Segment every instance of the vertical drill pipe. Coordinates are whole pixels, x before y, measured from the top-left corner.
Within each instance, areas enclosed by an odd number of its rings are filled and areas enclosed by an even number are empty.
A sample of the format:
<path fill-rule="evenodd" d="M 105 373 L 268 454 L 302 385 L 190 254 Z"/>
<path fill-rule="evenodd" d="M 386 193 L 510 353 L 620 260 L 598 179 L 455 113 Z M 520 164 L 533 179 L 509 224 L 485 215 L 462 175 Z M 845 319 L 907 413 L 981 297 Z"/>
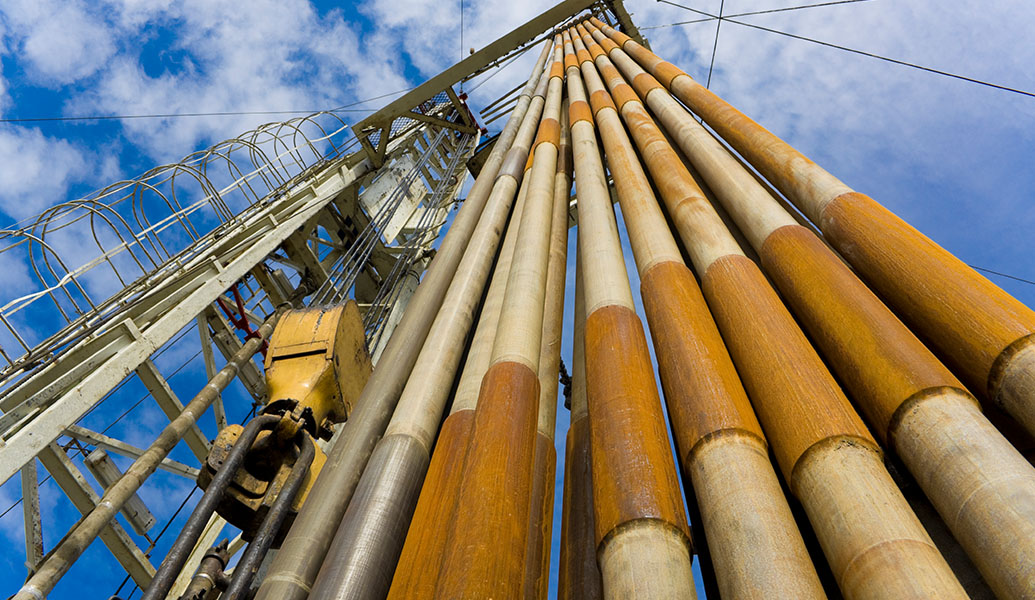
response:
<path fill-rule="evenodd" d="M 529 185 L 488 370 L 483 378 L 462 473 L 462 478 L 440 571 L 436 596 L 449 599 L 498 597 L 511 599 L 521 595 L 531 507 L 531 495 L 539 398 L 538 366 L 540 351 L 559 138 L 559 117 L 562 88 L 560 36 L 554 36 L 554 52 L 543 115 L 533 150 Z"/>
<path fill-rule="evenodd" d="M 607 34 L 758 169 L 822 231 L 825 237 L 906 321 L 945 356 L 953 368 L 975 392 L 984 394 L 1035 435 L 1035 313 L 868 196 L 855 192 L 824 169 L 679 70 L 624 35 L 594 19 Z"/>
<path fill-rule="evenodd" d="M 583 293 L 581 253 L 576 254 L 575 304 L 573 330 L 574 334 L 571 379 L 570 426 L 567 434 L 565 455 L 559 566 L 558 600 L 599 600 L 603 598 L 601 575 L 596 559 L 588 420 L 584 351 L 585 302 Z"/>
<path fill-rule="evenodd" d="M 448 530 L 448 520 L 452 517 L 459 488 L 460 469 L 466 450 L 477 399 L 478 385 L 487 368 L 520 221 L 528 188 L 527 166 L 526 175 L 522 180 L 516 204 L 482 308 L 478 323 L 450 411 L 441 428 L 392 583 L 389 599 L 433 598 Z M 533 100 L 541 110 L 544 98 L 541 94 Z M 545 78 L 541 89 L 545 95 Z"/>
<path fill-rule="evenodd" d="M 263 415 L 255 418 L 245 426 L 225 460 L 207 488 L 170 549 L 154 577 L 143 593 L 142 600 L 163 600 L 166 596 L 208 521 L 241 467 L 257 436 L 261 431 L 274 428 L 282 417 L 275 415 Z"/>
<path fill-rule="evenodd" d="M 702 281 L 702 290 L 733 358 L 785 478 L 804 507 L 844 595 L 849 599 L 876 598 L 965 597 L 964 592 L 883 466 L 879 448 L 757 266 L 740 252 L 700 189 L 687 188 L 685 197 L 664 192 L 662 197 Z M 584 42 L 600 57 L 606 46 L 614 60 L 621 60 L 613 43 L 599 45 L 579 26 Z M 638 88 L 649 81 L 640 77 Z M 754 216 L 767 219 L 768 212 Z"/>
<path fill-rule="evenodd" d="M 677 201 L 700 194 L 700 190 L 633 92 L 601 52 L 593 61 L 585 52 L 582 67 L 590 97 L 597 97 L 596 120 L 611 168 L 641 280 L 641 293 L 655 346 L 663 389 L 683 468 L 690 477 L 700 507 L 722 598 L 774 597 L 821 598 L 825 596 L 768 456 L 767 444 L 733 364 L 694 277 L 679 255 L 679 249 L 622 124 L 624 120 L 660 192 Z M 716 224 L 711 240 L 726 238 L 725 251 L 736 251 L 722 225 Z M 569 81 L 579 78 L 577 69 L 569 73 Z M 597 71 L 610 87 L 610 96 Z M 580 39 L 576 45 L 585 51 Z"/>
<path fill-rule="evenodd" d="M 459 489 L 460 473 L 474 416 L 480 382 L 488 368 L 494 338 L 529 183 L 527 172 L 531 164 L 527 161 L 514 208 L 462 372 L 449 414 L 442 424 L 393 579 L 388 598 L 409 600 L 433 597 L 437 585 L 439 570 L 448 532 L 449 521 L 453 514 Z M 528 110 L 532 120 L 527 125 L 534 136 L 545 99 L 548 76 L 544 74 L 540 80 Z"/>
<path fill-rule="evenodd" d="M 694 598 L 695 594 L 691 565 L 689 530 L 643 328 L 636 315 L 590 108 L 576 62 L 570 51 L 566 57 L 571 127 L 579 209 L 579 246 L 587 317 L 584 331 L 585 361 L 596 550 L 605 598 Z M 630 176 L 623 164 L 608 160 L 616 186 Z M 671 246 L 658 253 L 658 259 L 678 259 L 679 250 Z M 593 97 L 593 108 L 601 109 L 600 95 Z"/>
<path fill-rule="evenodd" d="M 1035 587 L 1035 569 L 1030 568 L 1030 558 L 1035 552 L 1035 470 L 979 412 L 976 400 L 869 289 L 814 234 L 795 222 L 743 167 L 674 100 L 663 88 L 611 41 L 613 57 L 629 76 L 640 78 L 640 88 L 652 109 L 696 166 L 759 253 L 765 269 L 837 373 L 877 433 L 895 449 L 995 591 L 1003 597 L 1022 597 Z"/>
<path fill-rule="evenodd" d="M 559 148 L 554 186 L 554 202 L 551 223 L 551 236 L 539 364 L 540 395 L 534 466 L 529 544 L 525 568 L 525 599 L 545 600 L 548 594 L 550 551 L 552 533 L 556 463 L 554 440 L 558 396 L 560 352 L 563 320 L 565 287 L 567 271 L 568 212 L 572 178 L 571 148 L 568 130 L 567 105 L 566 100 L 560 111 Z"/>
<path fill-rule="evenodd" d="M 257 595 L 257 600 L 300 600 L 308 594 L 337 529 L 326 523 L 340 523 L 374 445 L 383 434 L 429 330 L 491 191 L 506 155 L 514 140 L 548 53 L 547 44 L 510 118 L 466 198 L 387 345 L 344 428 L 277 554 Z"/>
<path fill-rule="evenodd" d="M 315 456 L 315 445 L 311 437 L 303 430 L 300 453 L 290 471 L 260 527 L 249 544 L 247 549 L 235 567 L 229 585 L 222 595 L 223 600 L 241 600 L 251 592 L 251 584 L 279 531 L 303 483 Z"/>
<path fill-rule="evenodd" d="M 104 494 L 97 506 L 80 520 L 74 528 L 58 544 L 14 597 L 18 600 L 34 600 L 46 596 L 107 524 L 118 514 L 127 500 L 131 498 L 185 434 L 236 376 L 239 370 L 262 346 L 272 332 L 277 321 L 286 309 L 279 309 L 258 328 L 255 336 L 245 342 L 227 363 L 163 430 L 151 445 Z"/>
<path fill-rule="evenodd" d="M 456 272 L 383 438 L 378 442 L 330 548 L 310 595 L 313 600 L 384 598 L 387 594 L 424 477 L 429 465 L 431 452 L 466 339 L 480 301 L 522 174 L 520 167 L 526 162 L 539 111 L 528 111 L 507 157 L 507 164 L 518 168 L 504 169 L 498 174 L 487 205 Z"/>

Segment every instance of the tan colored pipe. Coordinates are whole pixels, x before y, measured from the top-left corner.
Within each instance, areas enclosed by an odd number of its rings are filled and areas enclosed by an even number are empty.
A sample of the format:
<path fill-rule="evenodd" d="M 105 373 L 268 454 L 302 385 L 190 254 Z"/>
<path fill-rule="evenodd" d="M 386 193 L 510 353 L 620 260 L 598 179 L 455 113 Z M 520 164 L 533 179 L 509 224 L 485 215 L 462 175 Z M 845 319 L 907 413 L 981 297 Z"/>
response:
<path fill-rule="evenodd" d="M 644 332 L 635 311 L 591 113 L 577 65 L 568 49 L 567 68 L 571 126 L 579 210 L 579 247 L 587 310 L 584 336 L 596 547 L 605 598 L 694 598 L 695 592 L 691 570 L 690 537 Z M 608 157 L 616 185 L 625 179 L 627 166 Z M 653 255 L 657 260 L 679 259 L 674 244 Z M 631 233 L 633 247 L 642 243 Z"/>
<path fill-rule="evenodd" d="M 453 279 L 385 433 L 375 449 L 328 552 L 333 559 L 324 562 L 309 597 L 314 600 L 345 599 L 380 599 L 386 596 L 430 459 L 431 451 L 462 354 L 464 343 L 474 319 L 519 182 L 513 173 L 505 172 L 498 175 L 486 207 Z M 522 136 L 523 126 L 510 150 L 516 156 L 526 158 L 532 135 Z M 534 122 L 536 110 L 526 114 L 526 122 Z"/>
<path fill-rule="evenodd" d="M 546 59 L 546 49 L 540 60 L 499 139 L 473 185 L 401 319 L 344 428 L 338 442 L 334 445 L 318 478 L 274 559 L 256 596 L 256 600 L 300 600 L 306 597 L 323 561 L 336 530 L 327 524 L 340 522 L 375 444 L 385 430 L 404 386 L 488 198 L 499 171 L 509 171 L 504 159 L 517 134 L 517 130 L 531 101 L 531 93 L 540 77 L 539 69 Z"/>
<path fill-rule="evenodd" d="M 455 515 L 451 520 L 435 597 L 452 598 L 520 597 L 524 583 L 524 570 L 532 503 L 531 494 L 539 400 L 538 364 L 540 354 L 559 138 L 559 117 L 562 87 L 560 36 L 556 36 L 546 102 L 533 154 L 529 186 L 488 371 L 483 380 L 463 468 Z"/>
<path fill-rule="evenodd" d="M 1035 435 L 1035 313 L 868 196 L 855 192 L 831 174 L 676 68 L 624 35 L 594 19 L 607 34 L 729 142 L 822 230 L 826 238 L 917 332 L 939 350 L 972 389 L 998 404 Z"/>
<path fill-rule="evenodd" d="M 791 489 L 803 504 L 844 595 L 848 598 L 966 597 L 963 591 L 881 463 L 880 451 L 824 366 L 757 267 L 738 250 L 721 256 L 714 250 L 723 231 L 720 220 L 690 177 L 683 175 L 681 187 L 659 186 L 665 204 L 701 277 L 703 291 Z M 580 25 L 581 37 L 596 60 L 614 86 L 623 82 L 602 49 Z M 832 485 L 822 495 L 800 481 L 828 481 Z M 860 500 L 849 492 L 848 479 L 854 485 L 874 491 Z M 621 103 L 624 113 L 628 104 L 639 100 L 627 92 Z M 854 576 L 863 567 L 871 577 L 864 579 Z M 683 166 L 677 161 L 668 161 L 674 170 Z M 727 231 L 724 246 L 733 243 Z M 827 468 L 841 463 L 841 470 Z"/>
<path fill-rule="evenodd" d="M 570 139 L 568 132 L 567 101 L 561 106 L 559 148 L 554 187 L 554 200 L 551 230 L 550 248 L 539 362 L 539 375 L 540 394 L 534 466 L 529 543 L 525 567 L 525 598 L 545 600 L 548 596 L 550 551 L 552 531 L 556 466 L 556 454 L 554 439 L 558 394 L 560 353 L 567 268 L 568 216 L 572 169 Z"/>
<path fill-rule="evenodd" d="M 570 423 L 566 443 L 559 567 L 558 600 L 598 600 L 603 598 L 601 574 L 596 559 L 589 435 L 588 409 L 586 393 L 584 346 L 585 305 L 581 259 L 581 252 L 576 253 L 575 305 L 573 330 L 574 334 L 571 379 Z"/>
<path fill-rule="evenodd" d="M 688 191 L 700 191 L 639 101 L 627 101 L 621 107 L 621 119 L 588 54 L 582 66 L 590 96 L 597 98 L 596 123 L 602 137 L 640 273 L 642 296 L 651 330 L 667 404 L 683 468 L 691 478 L 701 511 L 722 598 L 826 598 L 767 454 L 767 444 L 723 341 L 691 272 L 683 261 L 645 173 L 638 166 L 637 153 L 621 125 L 624 119 L 658 188 L 671 196 L 685 198 Z M 712 236 L 699 236 L 693 251 L 707 250 L 708 255 L 738 250 L 720 221 L 714 222 Z M 624 83 L 611 82 L 613 94 L 620 98 Z M 570 82 L 580 77 L 574 64 L 568 74 Z"/>
<path fill-rule="evenodd" d="M 393 579 L 388 597 L 392 599 L 409 599 L 432 598 L 437 587 L 439 568 L 445 547 L 449 521 L 453 514 L 459 489 L 461 464 L 465 456 L 477 401 L 478 387 L 488 368 L 493 343 L 530 179 L 526 174 L 530 164 L 527 160 L 515 206 L 480 315 L 449 415 L 442 425 Z M 545 99 L 547 77 L 544 73 L 529 109 L 528 139 L 534 135 Z"/>
<path fill-rule="evenodd" d="M 893 446 L 994 590 L 1003 597 L 1024 597 L 1035 585 L 1035 570 L 1023 567 L 1035 551 L 1035 470 L 976 409 L 976 400 L 863 283 L 811 232 L 797 224 L 741 165 L 650 76 L 612 42 L 612 56 L 629 77 L 638 78 L 645 100 L 696 166 L 761 256 L 764 267 L 819 346 L 880 436 Z M 594 35 L 610 42 L 599 30 Z M 1000 523 L 990 530 L 985 523 Z"/>

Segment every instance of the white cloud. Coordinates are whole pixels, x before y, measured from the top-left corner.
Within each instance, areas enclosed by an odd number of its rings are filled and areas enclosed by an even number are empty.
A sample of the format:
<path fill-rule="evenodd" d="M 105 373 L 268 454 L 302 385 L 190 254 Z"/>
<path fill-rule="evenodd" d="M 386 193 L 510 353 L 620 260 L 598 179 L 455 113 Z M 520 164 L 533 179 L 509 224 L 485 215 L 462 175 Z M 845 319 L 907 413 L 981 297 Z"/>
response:
<path fill-rule="evenodd" d="M 37 129 L 12 126 L 0 126 L 0 180 L 3 184 L 0 188 L 0 210 L 12 217 L 18 219 L 33 215 L 65 199 L 70 185 L 86 177 L 89 171 L 87 160 L 82 151 L 67 141 L 47 136 Z"/>
<path fill-rule="evenodd" d="M 26 61 L 30 75 L 40 83 L 67 84 L 94 74 L 116 51 L 114 40 L 115 32 L 83 3 L 75 1 L 29 0 L 3 0 L 0 4 L 0 10 L 11 26 L 8 32 L 15 40 L 20 50 L 20 57 Z"/>

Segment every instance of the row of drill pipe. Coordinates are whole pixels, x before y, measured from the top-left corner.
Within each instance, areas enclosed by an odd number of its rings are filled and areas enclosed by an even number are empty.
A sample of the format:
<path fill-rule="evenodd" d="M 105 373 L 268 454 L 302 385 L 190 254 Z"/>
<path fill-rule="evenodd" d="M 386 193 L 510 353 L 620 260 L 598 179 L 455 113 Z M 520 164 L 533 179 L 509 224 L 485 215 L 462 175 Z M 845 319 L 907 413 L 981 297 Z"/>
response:
<path fill-rule="evenodd" d="M 554 407 L 571 167 L 564 157 L 570 130 L 579 210 L 579 291 L 572 424 L 568 434 L 561 550 L 561 597 L 687 597 L 693 594 L 690 536 L 642 324 L 636 316 L 601 155 L 606 156 L 635 260 L 678 456 L 699 505 L 722 597 L 747 597 L 759 589 L 785 597 L 823 597 L 823 590 L 767 454 L 770 446 L 780 473 L 807 516 L 843 595 L 850 598 L 965 597 L 965 592 L 884 468 L 882 447 L 896 452 L 999 597 L 1026 598 L 1034 584 L 1029 566 L 1035 540 L 1035 471 L 981 413 L 978 401 L 898 318 L 903 317 L 973 389 L 1031 429 L 1031 312 L 873 201 L 852 190 L 635 41 L 592 18 L 565 33 L 545 49 L 514 112 L 410 307 L 334 452 L 318 509 L 308 501 L 259 593 L 267 597 L 346 597 L 544 597 L 552 505 Z M 690 114 L 689 106 L 818 226 L 824 239 L 805 227 Z M 438 428 L 503 230 L 505 235 L 450 411 Z M 866 285 L 895 307 L 892 312 Z M 565 75 L 568 107 L 562 110 Z"/>

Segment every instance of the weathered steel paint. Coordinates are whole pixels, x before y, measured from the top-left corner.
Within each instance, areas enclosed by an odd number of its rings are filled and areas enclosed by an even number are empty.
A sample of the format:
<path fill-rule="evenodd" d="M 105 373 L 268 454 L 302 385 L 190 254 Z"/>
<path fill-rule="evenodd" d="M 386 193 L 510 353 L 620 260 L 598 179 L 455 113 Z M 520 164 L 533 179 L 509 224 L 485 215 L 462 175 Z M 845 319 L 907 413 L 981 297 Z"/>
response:
<path fill-rule="evenodd" d="M 997 361 L 1012 343 L 1035 333 L 1035 313 L 965 265 L 949 253 L 872 199 L 859 193 L 852 192 L 838 196 L 825 208 L 819 225 L 827 238 L 844 256 L 881 294 L 892 302 L 902 318 L 914 326 L 925 339 L 944 353 L 952 368 L 974 391 L 995 400 L 1003 382 L 995 380 Z M 1004 407 L 1031 431 L 1035 433 L 1035 396 L 1029 395 L 1027 406 L 1016 404 Z M 906 285 L 918 273 L 923 273 L 922 287 Z M 1023 371 L 1009 377 L 1023 376 Z"/>
<path fill-rule="evenodd" d="M 672 458 L 644 332 L 636 314 L 626 307 L 610 306 L 598 309 L 587 317 L 585 329 L 587 388 L 590 410 L 591 451 L 593 460 L 594 504 L 598 545 L 618 526 L 637 519 L 658 519 L 683 532 L 689 541 L 689 532 Z"/>
<path fill-rule="evenodd" d="M 637 162 L 635 151 L 621 127 L 613 108 L 596 113 L 630 237 L 641 242 L 633 245 L 641 275 L 641 293 L 653 335 L 667 405 L 683 466 L 692 479 L 694 492 L 701 504 L 710 545 L 715 552 L 716 572 L 724 598 L 771 597 L 824 598 L 824 594 L 766 453 L 766 442 L 730 358 L 693 276 L 679 258 L 661 262 L 644 257 L 672 254 L 676 244 L 642 170 L 629 169 L 625 165 Z M 696 221 L 697 259 L 708 265 L 716 256 L 739 251 L 687 170 L 635 96 L 615 102 L 630 129 L 657 187 L 672 202 L 687 205 L 701 203 Z M 595 58 L 611 89 L 632 93 L 605 56 Z M 591 91 L 602 90 L 591 65 L 583 65 Z M 724 474 L 735 468 L 740 476 L 731 480 Z"/>
<path fill-rule="evenodd" d="M 939 599 L 968 597 L 884 467 L 879 453 L 871 446 L 860 444 L 849 438 L 831 438 L 810 449 L 800 462 L 792 488 L 802 502 L 841 588 L 849 599 Z M 843 536 L 833 543 L 829 531 L 843 531 L 849 515 L 853 520 L 852 534 Z"/>
<path fill-rule="evenodd" d="M 516 598 L 521 596 L 524 582 L 524 566 L 531 501 L 537 413 L 534 409 L 539 395 L 538 377 L 526 365 L 510 361 L 492 364 L 485 376 L 465 457 L 457 502 L 449 527 L 436 594 L 437 598 Z"/>
<path fill-rule="evenodd" d="M 460 470 L 456 465 L 461 465 L 465 456 L 481 382 L 489 366 L 492 347 L 506 286 L 530 179 L 526 175 L 521 181 L 516 202 L 469 350 L 448 417 L 443 424 L 400 558 L 389 596 L 393 598 L 430 598 L 434 596 L 449 523 L 454 511 L 459 490 Z M 545 101 L 544 95 L 536 95 L 528 108 L 537 120 Z M 529 148 L 536 130 L 533 123 L 517 137 Z M 538 90 L 545 93 L 545 85 Z"/>
<path fill-rule="evenodd" d="M 336 559 L 324 563 L 309 595 L 313 600 L 355 598 L 382 598 L 387 592 L 429 461 L 431 450 L 463 351 L 463 345 L 474 318 L 519 183 L 511 175 L 500 175 L 456 273 L 417 360 L 380 445 L 398 438 L 407 438 L 421 448 L 421 452 L 390 455 L 395 462 L 364 470 L 357 489 L 361 493 L 350 503 L 328 552 Z M 393 476 L 407 481 L 390 481 Z"/>
<path fill-rule="evenodd" d="M 491 352 L 504 296 L 522 214 L 527 194 L 529 177 L 524 177 L 518 193 L 517 202 L 511 217 L 492 279 L 482 307 L 475 333 L 470 343 L 467 358 L 450 409 L 451 413 L 463 410 L 472 410 L 476 407 L 481 381 L 490 364 Z"/>
<path fill-rule="evenodd" d="M 854 438 L 859 443 L 876 449 L 876 443 L 780 299 L 753 262 L 742 256 L 728 256 L 715 261 L 702 276 L 702 289 L 768 437 L 772 443 L 776 459 L 786 477 L 791 478 L 798 462 L 807 449 L 825 439 L 841 437 Z"/>
<path fill-rule="evenodd" d="M 1012 357 L 1006 354 L 1011 345 L 1035 333 L 1035 313 L 897 216 L 867 196 L 854 191 L 818 165 L 679 70 L 600 21 L 591 20 L 598 27 L 721 135 L 817 225 L 834 248 L 870 283 L 923 338 L 936 347 L 973 391 L 1002 406 L 1031 433 L 1035 432 L 1035 361 L 1027 360 L 1010 370 L 1009 375 L 1000 379 L 1000 363 L 1009 363 Z"/>
<path fill-rule="evenodd" d="M 913 399 L 899 415 L 894 444 L 900 456 L 924 456 L 928 459 L 912 472 L 923 489 L 927 490 L 939 514 L 952 516 L 948 524 L 999 598 L 1028 598 L 1035 592 L 1034 566 L 1031 558 L 1035 555 L 1035 504 L 1028 500 L 1035 476 L 1026 460 L 1011 450 L 1009 444 L 981 414 L 970 396 L 951 391 Z M 1013 549 L 1008 553 L 1001 552 L 1002 547 Z M 956 465 L 951 469 L 943 468 L 947 464 Z"/>
<path fill-rule="evenodd" d="M 310 598 L 346 598 L 365 599 L 384 598 L 392 581 L 398 555 L 401 549 L 429 462 L 428 450 L 414 437 L 396 434 L 381 438 L 373 453 L 328 554 L 331 559 L 325 562 L 314 582 Z M 374 512 L 375 517 L 357 518 L 351 516 Z"/>
<path fill-rule="evenodd" d="M 837 449 L 829 440 L 848 439 L 856 446 L 870 448 L 871 455 L 879 457 L 876 445 L 807 342 L 756 267 L 740 252 L 719 256 L 698 256 L 708 299 L 713 302 L 720 298 L 729 304 L 725 316 L 721 307 L 712 306 L 720 329 L 727 337 L 729 346 L 786 476 L 792 481 L 802 475 L 794 469 L 802 457 L 817 451 L 824 459 L 835 460 Z M 926 535 L 877 458 L 876 465 L 880 472 L 875 476 L 870 465 L 858 465 L 840 476 L 855 479 L 858 485 L 875 487 L 880 497 L 897 497 L 899 501 L 890 520 L 896 525 L 878 535 L 890 553 L 896 553 L 895 568 L 885 569 L 866 582 L 845 578 L 838 580 L 848 598 L 864 597 L 881 588 L 893 589 L 903 581 L 919 578 L 953 598 L 959 589 L 950 569 L 935 551 L 933 566 L 927 551 L 898 556 L 897 539 L 927 540 Z M 886 502 L 857 502 L 855 498 L 837 493 L 834 487 L 834 492 L 821 500 L 810 496 L 798 496 L 815 510 L 818 535 L 831 547 L 841 549 L 840 553 L 826 552 L 836 571 L 842 573 L 846 567 L 873 548 L 856 546 L 853 541 L 869 528 L 872 520 L 885 518 Z M 727 262 L 744 264 L 750 277 L 772 303 L 766 310 L 752 304 L 758 296 L 749 288 L 735 283 L 719 294 L 709 294 L 709 275 L 719 275 L 720 284 L 730 284 L 718 269 Z M 798 350 L 801 355 L 791 357 L 817 366 L 815 370 L 800 377 L 798 369 L 787 369 L 782 363 L 787 359 L 778 344 L 784 340 L 781 334 L 758 328 L 772 324 L 764 320 L 774 317 L 777 325 L 787 325 L 791 350 Z M 692 224 L 701 227 L 702 218 L 684 209 L 681 220 L 677 214 L 674 219 L 688 248 L 697 243 Z M 793 392 L 786 395 L 774 394 L 769 386 L 776 371 L 785 378 L 777 382 Z M 793 393 L 802 386 L 829 392 L 825 397 L 814 398 Z M 819 518 L 828 513 L 844 516 L 835 526 L 830 526 Z M 782 222 L 777 212 L 774 219 L 763 216 L 757 223 L 764 225 Z M 682 196 L 669 193 L 665 203 L 678 206 Z M 592 51 L 593 38 L 583 29 L 583 39 Z M 914 566 L 931 571 L 927 575 L 917 576 Z M 787 408 L 795 411 L 797 418 L 787 418 Z M 762 344 L 761 340 L 780 340 L 775 344 Z M 628 101 L 623 107 L 634 107 L 635 103 Z M 598 64 L 607 59 L 597 56 Z"/>
<path fill-rule="evenodd" d="M 535 444 L 532 487 L 531 491 L 532 501 L 530 512 L 531 518 L 529 522 L 528 543 L 525 554 L 524 577 L 522 596 L 527 599 L 546 599 L 549 585 L 549 545 L 551 541 L 556 465 L 556 454 L 553 438 L 537 432 Z"/>
<path fill-rule="evenodd" d="M 879 436 L 885 439 L 889 436 L 896 411 L 913 394 L 932 388 L 947 387 L 957 388 L 965 394 L 963 387 L 886 308 L 822 243 L 815 235 L 799 225 L 789 225 L 773 231 L 760 249 L 763 267 L 840 377 Z"/>
<path fill-rule="evenodd" d="M 558 598 L 570 600 L 583 599 L 590 600 L 603 597 L 601 575 L 596 558 L 595 527 L 593 513 L 593 495 L 588 418 L 584 417 L 572 422 L 567 435 L 566 448 L 562 526 L 559 567 Z"/>
<path fill-rule="evenodd" d="M 690 271 L 681 263 L 668 262 L 656 265 L 641 276 L 641 292 L 658 360 L 658 365 L 677 443 L 681 456 L 687 464 L 694 449 L 704 438 L 719 431 L 738 430 L 758 438 L 765 447 L 764 437 L 753 410 L 703 297 Z"/>

